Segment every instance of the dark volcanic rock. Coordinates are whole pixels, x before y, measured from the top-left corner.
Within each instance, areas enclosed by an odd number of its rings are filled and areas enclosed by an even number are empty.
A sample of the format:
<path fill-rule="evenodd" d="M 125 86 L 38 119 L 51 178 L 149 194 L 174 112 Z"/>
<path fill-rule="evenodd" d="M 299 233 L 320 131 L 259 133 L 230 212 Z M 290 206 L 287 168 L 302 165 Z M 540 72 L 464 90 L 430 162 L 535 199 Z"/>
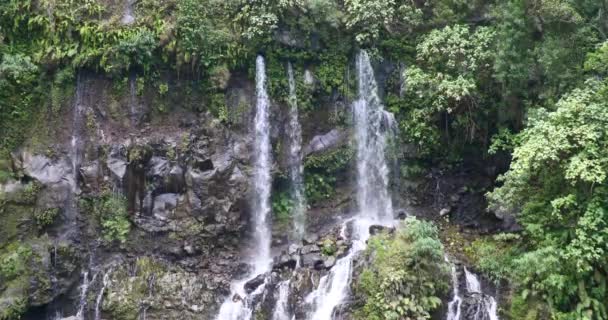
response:
<path fill-rule="evenodd" d="M 266 281 L 266 274 L 261 274 L 250 280 L 244 284 L 245 292 L 250 293 L 254 291 Z"/>

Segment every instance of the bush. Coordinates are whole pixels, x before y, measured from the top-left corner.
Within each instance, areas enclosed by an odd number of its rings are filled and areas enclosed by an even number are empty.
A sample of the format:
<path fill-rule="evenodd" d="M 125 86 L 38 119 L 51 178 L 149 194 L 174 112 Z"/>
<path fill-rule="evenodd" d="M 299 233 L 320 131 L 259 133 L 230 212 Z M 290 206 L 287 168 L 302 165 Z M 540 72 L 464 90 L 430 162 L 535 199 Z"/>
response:
<path fill-rule="evenodd" d="M 356 283 L 356 293 L 364 303 L 356 309 L 355 315 L 357 319 L 379 320 L 384 319 L 430 319 L 431 312 L 441 305 L 440 296 L 447 292 L 449 288 L 449 265 L 445 262 L 443 246 L 438 237 L 438 230 L 432 223 L 418 220 L 414 218 L 408 218 L 394 235 L 382 234 L 371 238 L 365 254 L 370 263 L 362 272 Z"/>
<path fill-rule="evenodd" d="M 102 235 L 103 239 L 107 242 L 119 241 L 121 243 L 126 242 L 131 227 L 126 206 L 126 200 L 123 196 L 104 194 L 98 197 L 91 197 L 82 199 L 80 205 L 83 211 L 89 211 L 98 219 L 101 226 Z"/>
<path fill-rule="evenodd" d="M 47 209 L 41 210 L 37 210 L 34 214 L 34 218 L 36 225 L 39 229 L 43 229 L 47 226 L 51 225 L 54 221 L 59 212 L 59 208 L 49 208 Z"/>

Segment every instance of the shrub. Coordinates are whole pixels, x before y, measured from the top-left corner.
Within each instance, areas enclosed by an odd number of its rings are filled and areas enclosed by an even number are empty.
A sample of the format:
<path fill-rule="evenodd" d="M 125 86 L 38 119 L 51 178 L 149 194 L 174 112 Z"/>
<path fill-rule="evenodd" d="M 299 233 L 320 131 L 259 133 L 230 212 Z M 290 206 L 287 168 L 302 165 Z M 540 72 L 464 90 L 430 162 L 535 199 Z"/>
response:
<path fill-rule="evenodd" d="M 365 254 L 370 263 L 362 272 L 356 283 L 356 293 L 364 303 L 356 309 L 355 318 L 372 320 L 389 319 L 430 319 L 430 313 L 442 304 L 439 296 L 443 295 L 449 289 L 449 265 L 445 262 L 443 246 L 438 237 L 438 230 L 432 223 L 418 220 L 414 218 L 408 218 L 394 235 L 382 234 L 371 238 Z"/>

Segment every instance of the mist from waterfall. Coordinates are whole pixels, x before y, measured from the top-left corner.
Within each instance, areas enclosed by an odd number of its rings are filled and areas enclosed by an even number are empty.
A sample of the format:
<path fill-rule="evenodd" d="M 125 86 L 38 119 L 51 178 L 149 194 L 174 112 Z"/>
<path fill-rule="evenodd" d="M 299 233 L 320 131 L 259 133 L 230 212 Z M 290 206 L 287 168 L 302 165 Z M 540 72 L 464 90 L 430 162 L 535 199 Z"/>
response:
<path fill-rule="evenodd" d="M 291 197 L 293 201 L 293 207 L 292 211 L 294 230 L 294 235 L 296 240 L 300 240 L 304 237 L 306 230 L 306 201 L 305 196 L 303 174 L 302 137 L 302 131 L 299 116 L 296 90 L 296 86 L 292 64 L 288 62 L 289 101 L 289 106 L 287 134 L 289 141 L 289 171 L 291 186 Z"/>
<path fill-rule="evenodd" d="M 245 280 L 241 280 L 232 284 L 231 294 L 220 307 L 220 311 L 216 319 L 221 320 L 250 320 L 253 312 L 252 305 L 252 300 L 264 291 L 268 279 L 253 292 L 247 295 L 243 287 L 245 283 L 261 274 L 267 273 L 271 268 L 272 259 L 270 250 L 271 242 L 271 233 L 269 225 L 271 210 L 270 204 L 271 186 L 271 175 L 270 171 L 272 165 L 270 139 L 269 110 L 270 104 L 267 92 L 265 62 L 263 56 L 258 56 L 256 60 L 256 113 L 254 121 L 254 150 L 253 193 L 254 197 L 252 205 L 253 219 L 253 240 L 254 244 L 250 262 L 253 266 L 253 272 L 248 275 Z"/>
<path fill-rule="evenodd" d="M 307 319 L 314 320 L 328 320 L 333 318 L 336 310 L 348 295 L 351 279 L 353 258 L 366 248 L 366 241 L 369 237 L 369 226 L 376 224 L 392 225 L 393 217 L 392 201 L 388 190 L 389 180 L 389 170 L 385 156 L 386 148 L 389 135 L 393 133 L 395 123 L 392 114 L 384 110 L 378 95 L 378 89 L 370 59 L 366 51 L 361 51 L 357 57 L 358 98 L 353 104 L 355 135 L 355 140 L 357 148 L 357 199 L 358 211 L 356 216 L 350 221 L 345 222 L 342 228 L 342 234 L 344 238 L 348 236 L 352 242 L 352 247 L 346 256 L 338 260 L 335 265 L 328 274 L 322 277 L 316 290 L 311 293 L 305 300 L 313 306 L 313 312 Z M 350 234 L 346 233 L 349 223 L 353 223 Z"/>

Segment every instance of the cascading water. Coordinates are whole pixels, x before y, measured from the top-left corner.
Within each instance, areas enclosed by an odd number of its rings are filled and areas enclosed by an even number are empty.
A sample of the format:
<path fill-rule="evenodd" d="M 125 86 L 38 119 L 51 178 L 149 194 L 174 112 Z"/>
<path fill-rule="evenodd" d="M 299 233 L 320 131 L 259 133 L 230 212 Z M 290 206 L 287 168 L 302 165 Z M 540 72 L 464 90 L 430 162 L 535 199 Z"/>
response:
<path fill-rule="evenodd" d="M 233 283 L 231 295 L 224 302 L 217 317 L 218 320 L 250 320 L 253 311 L 250 305 L 251 300 L 263 292 L 266 284 L 267 279 L 253 292 L 247 295 L 243 287 L 246 282 L 260 275 L 270 271 L 272 259 L 270 252 L 271 238 L 271 233 L 268 223 L 271 211 L 270 207 L 271 179 L 270 171 L 272 162 L 271 157 L 269 114 L 269 108 L 270 104 L 266 88 L 265 62 L 263 56 L 258 56 L 256 62 L 256 113 L 254 121 L 254 169 L 253 182 L 254 192 L 253 207 L 254 219 L 253 223 L 254 231 L 254 247 L 251 259 L 254 269 L 252 273 L 244 280 Z"/>
<path fill-rule="evenodd" d="M 353 258 L 359 253 L 366 248 L 366 241 L 369 237 L 369 227 L 374 224 L 392 224 L 393 216 L 392 201 L 388 190 L 389 180 L 389 171 L 385 157 L 386 146 L 388 137 L 394 130 L 394 117 L 386 111 L 380 102 L 373 70 L 368 54 L 362 50 L 357 58 L 357 69 L 359 98 L 354 102 L 353 107 L 355 122 L 355 135 L 357 147 L 357 195 L 358 213 L 352 220 L 352 230 L 349 237 L 352 241 L 352 246 L 348 254 L 337 261 L 335 265 L 328 274 L 322 277 L 316 290 L 305 299 L 314 308 L 309 320 L 327 320 L 332 319 L 336 309 L 343 301 L 348 293 L 351 276 Z M 345 239 L 348 222 L 345 222 L 342 229 L 342 235 Z"/>
<path fill-rule="evenodd" d="M 93 275 L 92 279 L 89 279 L 89 273 L 90 272 L 86 271 L 82 273 L 82 282 L 80 286 L 79 304 L 77 313 L 76 318 L 80 320 L 85 319 L 85 315 L 87 304 L 87 299 L 89 287 L 91 283 L 95 282 L 97 274 Z"/>
<path fill-rule="evenodd" d="M 112 271 L 112 268 L 104 273 L 100 290 L 96 298 L 95 311 L 95 320 L 101 320 L 101 307 L 104 293 L 109 283 L 110 279 L 110 275 Z"/>
<path fill-rule="evenodd" d="M 293 68 L 290 62 L 288 68 L 289 96 L 289 120 L 287 133 L 290 145 L 289 162 L 289 171 L 291 183 L 293 204 L 293 211 L 292 211 L 294 227 L 295 239 L 299 240 L 303 238 L 306 231 L 306 215 L 305 217 L 306 203 L 304 189 L 302 155 L 302 143 L 301 126 L 299 120 L 296 90 Z"/>
<path fill-rule="evenodd" d="M 497 313 L 497 305 L 496 301 L 493 297 L 482 292 L 480 283 L 476 275 L 472 273 L 465 267 L 464 268 L 466 284 L 466 287 L 469 294 L 476 294 L 481 296 L 477 301 L 475 308 L 476 309 L 473 318 L 470 320 L 499 320 Z"/>
<path fill-rule="evenodd" d="M 81 75 L 78 73 L 77 80 L 72 119 L 72 133 L 69 152 L 69 155 L 72 162 L 72 177 L 71 186 L 74 193 L 78 190 L 78 173 L 81 161 L 82 161 L 83 141 L 84 127 L 83 129 L 85 111 L 84 96 L 85 85 Z"/>
<path fill-rule="evenodd" d="M 452 275 L 453 297 L 449 303 L 446 318 L 448 320 L 499 320 L 497 313 L 497 304 L 495 299 L 491 295 L 485 294 L 482 290 L 481 284 L 477 276 L 464 267 L 464 273 L 466 293 L 469 298 L 464 299 L 459 289 L 459 281 L 456 269 L 456 265 L 452 263 Z"/>
<path fill-rule="evenodd" d="M 461 307 L 462 299 L 460 295 L 458 278 L 456 270 L 456 267 L 453 263 L 451 266 L 451 276 L 453 291 L 453 296 L 452 300 L 448 303 L 448 311 L 447 320 L 460 320 L 461 316 Z"/>
<path fill-rule="evenodd" d="M 276 303 L 272 318 L 272 320 L 289 320 L 293 319 L 289 315 L 289 293 L 290 285 L 291 281 L 289 279 L 281 282 L 277 285 L 278 289 L 278 296 L 276 300 Z"/>

